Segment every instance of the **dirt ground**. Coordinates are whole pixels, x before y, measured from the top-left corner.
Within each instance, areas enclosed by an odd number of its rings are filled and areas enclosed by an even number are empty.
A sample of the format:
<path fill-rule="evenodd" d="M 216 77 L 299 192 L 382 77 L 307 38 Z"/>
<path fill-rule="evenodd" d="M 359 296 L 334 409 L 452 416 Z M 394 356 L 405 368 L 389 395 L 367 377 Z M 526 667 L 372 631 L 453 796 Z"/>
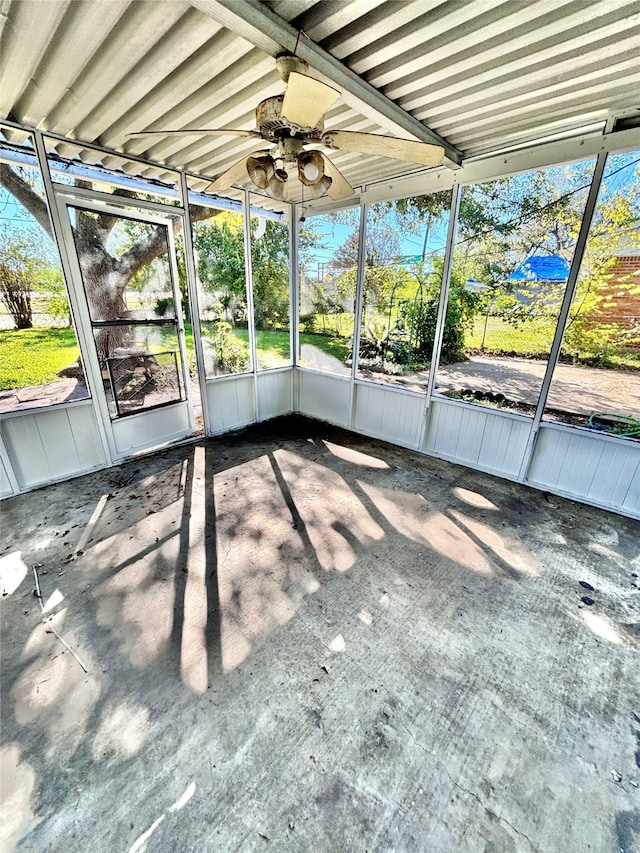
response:
<path fill-rule="evenodd" d="M 2 648 L 0 785 L 2 801 L 2 852 L 111 853 L 115 851 L 417 851 L 431 853 L 578 853 L 640 850 L 640 523 L 293 416 L 236 434 L 184 446 L 4 501 L 1 507 Z M 44 622 L 35 589 L 34 565 L 48 621 Z"/>

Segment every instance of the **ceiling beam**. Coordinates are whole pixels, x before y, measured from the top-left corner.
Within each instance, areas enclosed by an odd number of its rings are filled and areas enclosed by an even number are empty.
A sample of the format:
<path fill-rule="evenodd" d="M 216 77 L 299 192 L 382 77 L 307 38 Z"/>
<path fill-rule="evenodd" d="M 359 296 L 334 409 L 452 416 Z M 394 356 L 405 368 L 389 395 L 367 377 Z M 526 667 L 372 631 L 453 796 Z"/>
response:
<path fill-rule="evenodd" d="M 395 133 L 409 133 L 422 142 L 439 145 L 445 148 L 445 164 L 454 168 L 461 163 L 463 153 L 360 77 L 332 55 L 313 42 L 265 6 L 252 0 L 190 0 L 192 5 L 241 37 L 246 39 L 268 54 L 275 57 L 283 52 L 294 53 L 307 62 L 315 70 L 341 89 L 346 104 L 379 123 L 381 118 Z"/>

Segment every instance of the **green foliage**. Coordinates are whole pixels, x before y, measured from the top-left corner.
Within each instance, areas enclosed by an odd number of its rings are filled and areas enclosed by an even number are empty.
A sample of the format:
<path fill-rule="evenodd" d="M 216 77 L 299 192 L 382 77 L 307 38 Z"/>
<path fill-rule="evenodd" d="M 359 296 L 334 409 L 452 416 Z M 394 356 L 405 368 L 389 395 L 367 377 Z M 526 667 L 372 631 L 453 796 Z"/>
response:
<path fill-rule="evenodd" d="M 44 241 L 35 227 L 23 229 L 19 232 L 6 226 L 2 234 L 2 250 L 0 258 L 0 300 L 11 315 L 17 328 L 21 330 L 32 328 L 32 293 L 39 291 L 47 292 L 50 287 L 59 289 L 63 279 L 49 258 L 51 248 L 43 244 L 49 240 Z"/>
<path fill-rule="evenodd" d="M 220 375 L 226 374 L 241 373 L 250 369 L 250 352 L 248 344 L 238 338 L 235 334 L 230 324 L 225 322 L 219 322 L 202 326 L 202 332 L 213 352 L 215 372 Z"/>
<path fill-rule="evenodd" d="M 466 289 L 463 281 L 452 272 L 443 333 L 440 361 L 445 364 L 465 359 L 465 336 L 468 329 L 472 327 L 477 307 L 477 296 Z M 427 363 L 431 361 L 436 332 L 440 286 L 435 284 L 434 279 L 439 280 L 439 274 L 435 274 L 425 288 L 421 287 L 418 298 L 410 308 L 403 313 L 403 320 L 410 329 L 410 346 L 408 354 L 410 362 Z"/>
<path fill-rule="evenodd" d="M 240 214 L 225 212 L 216 216 L 214 220 L 197 224 L 194 229 L 194 243 L 198 258 L 198 274 L 206 292 L 214 297 L 212 305 L 218 307 L 220 318 L 233 323 L 247 318 L 243 220 Z M 287 328 L 289 323 L 289 233 L 287 224 L 267 219 L 263 235 L 259 238 L 255 237 L 258 226 L 258 219 L 252 216 L 252 270 L 254 301 L 254 317 L 258 329 Z"/>
<path fill-rule="evenodd" d="M 37 292 L 40 312 L 49 316 L 54 320 L 60 321 L 65 320 L 67 325 L 71 326 L 71 315 L 69 301 L 61 268 L 57 266 L 48 266 L 43 269 L 34 287 Z"/>
<path fill-rule="evenodd" d="M 31 284 L 31 277 L 26 267 L 20 263 L 16 263 L 10 258 L 3 257 L 0 261 L 0 300 L 5 306 L 19 330 L 32 328 Z"/>
<path fill-rule="evenodd" d="M 71 321 L 69 304 L 64 279 L 51 242 L 36 226 L 18 230 L 7 225 L 2 232 L 2 251 L 0 259 L 0 299 L 11 315 L 18 329 L 29 329 L 33 324 L 33 313 L 48 314 L 53 320 L 66 320 L 69 325 Z"/>
<path fill-rule="evenodd" d="M 246 300 L 246 291 L 244 245 L 243 222 L 241 214 L 226 211 L 221 213 L 212 220 L 196 223 L 194 227 L 194 245 L 197 255 L 197 270 L 199 278 L 207 292 L 233 294 Z"/>
<path fill-rule="evenodd" d="M 311 313 L 300 314 L 299 319 L 300 327 L 303 332 L 312 332 L 317 331 L 317 318 L 315 313 L 311 312 Z M 319 312 L 324 320 L 324 312 Z"/>
<path fill-rule="evenodd" d="M 173 297 L 161 297 L 156 300 L 155 306 L 154 310 L 158 317 L 164 317 L 166 314 L 169 306 L 173 304 Z"/>
<path fill-rule="evenodd" d="M 256 328 L 262 330 L 289 327 L 289 304 L 290 300 L 289 275 L 289 229 L 287 224 L 267 219 L 264 235 L 257 239 L 255 235 L 257 224 L 252 218 L 252 239 L 251 244 L 254 305 L 254 316 Z"/>

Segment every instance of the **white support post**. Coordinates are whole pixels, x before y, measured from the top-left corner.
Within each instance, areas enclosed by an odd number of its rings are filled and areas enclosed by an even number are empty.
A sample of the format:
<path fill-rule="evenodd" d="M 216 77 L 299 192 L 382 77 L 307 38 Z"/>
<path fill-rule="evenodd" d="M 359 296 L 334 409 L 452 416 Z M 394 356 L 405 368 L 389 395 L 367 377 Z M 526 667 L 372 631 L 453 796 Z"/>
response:
<path fill-rule="evenodd" d="M 95 414 L 105 459 L 108 464 L 114 464 L 115 458 L 112 452 L 112 447 L 105 428 L 96 391 L 99 377 L 95 378 L 91 369 L 93 341 L 88 338 L 89 333 L 82 322 L 78 322 L 82 312 L 76 298 L 75 288 L 71 284 L 73 277 L 73 267 L 68 254 L 69 248 L 64 237 L 64 229 L 58 204 L 49 169 L 47 155 L 42 132 L 33 130 L 33 136 L 43 182 L 48 209 L 55 240 L 60 259 L 72 316 L 74 320 L 74 328 L 80 351 L 85 379 L 87 384 Z"/>
<path fill-rule="evenodd" d="M 575 249 L 553 341 L 527 445 L 518 476 L 519 481 L 524 481 L 528 472 L 555 368 L 560 354 L 563 337 L 577 285 L 577 281 L 588 238 L 592 220 L 601 184 L 607 157 L 606 152 L 598 155 Z"/>
<path fill-rule="evenodd" d="M 445 254 L 443 264 L 442 279 L 433 349 L 424 404 L 424 411 L 420 427 L 419 448 L 423 450 L 426 439 L 431 399 L 435 385 L 436 376 L 442 345 L 448 301 L 449 289 L 457 229 L 461 190 L 460 184 L 455 184 L 452 189 L 452 193 Z"/>
<path fill-rule="evenodd" d="M 199 310 L 197 279 L 193 241 L 192 224 L 189 206 L 189 192 L 187 180 L 185 173 L 180 172 L 180 181 L 181 200 L 184 211 L 184 223 L 183 238 L 191 323 L 196 357 L 197 377 L 199 386 L 205 435 L 211 435 L 206 388 L 206 376 Z"/>
<path fill-rule="evenodd" d="M 249 341 L 252 364 L 255 420 L 260 421 L 258 387 L 258 375 L 257 352 L 255 329 L 253 294 L 251 227 L 250 190 L 244 189 L 244 238 L 247 305 L 247 314 Z"/>
<path fill-rule="evenodd" d="M 355 411 L 355 381 L 357 377 L 363 303 L 364 299 L 364 284 L 366 259 L 367 219 L 367 204 L 362 204 L 360 210 L 360 216 L 356 294 L 354 310 L 354 324 L 352 350 L 352 363 L 349 396 L 349 403 L 348 426 L 350 430 L 353 426 Z"/>
<path fill-rule="evenodd" d="M 299 319 L 300 306 L 299 287 L 299 220 L 301 208 L 298 204 L 290 206 L 290 286 L 290 345 L 291 361 L 293 372 L 291 386 L 291 407 L 293 411 L 297 412 L 299 399 L 298 390 L 299 342 L 299 330 L 300 326 Z"/>

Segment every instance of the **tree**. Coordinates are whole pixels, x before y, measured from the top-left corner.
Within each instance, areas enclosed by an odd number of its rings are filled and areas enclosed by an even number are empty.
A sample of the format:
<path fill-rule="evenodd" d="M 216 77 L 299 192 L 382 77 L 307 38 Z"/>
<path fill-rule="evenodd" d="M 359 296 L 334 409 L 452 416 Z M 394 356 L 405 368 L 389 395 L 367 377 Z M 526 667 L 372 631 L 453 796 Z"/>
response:
<path fill-rule="evenodd" d="M 531 255 L 556 255 L 571 263 L 594 167 L 593 159 L 563 166 L 558 166 L 464 187 L 461 194 L 457 236 L 452 269 L 451 300 L 469 278 L 481 282 L 491 288 L 476 299 L 477 305 L 520 328 L 525 324 L 540 328 L 540 347 L 548 351 L 549 327 L 555 324 L 567 281 L 511 281 L 510 274 Z M 640 283 L 631 276 L 622 277 L 616 273 L 616 255 L 635 250 L 640 246 L 640 183 L 638 179 L 638 152 L 612 156 L 608 162 L 565 334 L 565 348 L 583 358 L 606 359 L 612 347 L 638 338 L 639 329 L 618 324 L 614 307 L 637 293 Z M 405 199 L 392 203 L 407 228 L 416 228 L 415 223 L 445 210 L 448 201 L 441 195 Z"/>
<path fill-rule="evenodd" d="M 30 272 L 31 259 L 20 254 L 20 247 L 13 244 L 8 252 L 4 252 L 0 262 L 0 299 L 12 316 L 17 329 L 27 329 L 32 327 L 32 315 L 31 296 L 32 276 Z"/>
<path fill-rule="evenodd" d="M 256 238 L 257 219 L 252 216 L 251 231 L 252 272 L 255 324 L 258 329 L 285 328 L 289 326 L 290 281 L 289 270 L 289 229 L 287 224 L 267 219 L 262 237 Z"/>
<path fill-rule="evenodd" d="M 215 222 L 203 224 L 196 229 L 194 243 L 198 258 L 198 274 L 205 290 L 214 297 L 220 313 L 224 314 L 226 321 L 233 322 L 247 314 L 244 233 L 243 220 L 240 214 L 226 212 L 219 215 Z M 258 329 L 280 328 L 288 326 L 289 316 L 289 230 L 287 224 L 267 219 L 262 236 L 258 237 L 258 217 L 251 217 L 251 234 L 252 272 L 255 324 Z"/>
<path fill-rule="evenodd" d="M 127 287 L 137 273 L 147 264 L 167 250 L 165 228 L 161 226 L 150 229 L 118 256 L 108 250 L 107 242 L 120 217 L 76 208 L 73 229 L 80 269 L 91 308 L 92 319 L 96 321 L 111 320 L 122 316 L 126 310 L 124 295 Z M 28 170 L 19 171 L 6 164 L 0 164 L 0 182 L 26 209 L 49 237 L 54 240 L 53 233 L 45 201 L 34 188 L 29 178 Z M 95 329 L 95 339 L 99 357 L 102 361 L 111 355 L 115 348 L 126 342 L 126 326 L 114 326 Z M 190 211 L 194 221 L 213 216 L 217 212 L 209 208 L 195 207 Z M 113 196 L 130 198 L 132 193 L 120 191 Z"/>
<path fill-rule="evenodd" d="M 406 279 L 406 272 L 397 265 L 401 250 L 398 233 L 385 218 L 382 206 L 373 206 L 370 211 L 367 227 L 365 249 L 365 272 L 363 286 L 363 314 L 362 323 L 366 326 L 368 309 L 373 309 L 381 314 L 386 312 L 396 290 Z M 359 233 L 354 229 L 336 251 L 331 265 L 337 273 L 336 285 L 343 297 L 352 299 L 355 304 L 359 243 Z"/>

